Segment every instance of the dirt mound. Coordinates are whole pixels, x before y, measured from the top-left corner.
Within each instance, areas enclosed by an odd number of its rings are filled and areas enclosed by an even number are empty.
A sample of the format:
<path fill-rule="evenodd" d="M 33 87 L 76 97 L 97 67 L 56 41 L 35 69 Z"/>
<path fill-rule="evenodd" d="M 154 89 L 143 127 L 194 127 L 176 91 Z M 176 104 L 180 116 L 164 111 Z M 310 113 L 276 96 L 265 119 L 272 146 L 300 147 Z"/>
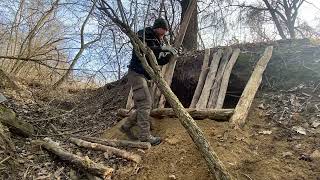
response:
<path fill-rule="evenodd" d="M 244 131 L 240 132 L 235 131 L 229 128 L 228 122 L 217 122 L 210 120 L 196 121 L 205 134 L 212 147 L 232 175 L 238 179 L 315 179 L 320 178 L 320 159 L 315 157 L 311 158 L 310 155 L 320 147 L 320 130 L 307 135 L 302 135 L 290 130 L 283 128 L 266 116 L 265 111 L 257 108 L 258 104 L 256 103 L 249 114 L 248 123 Z M 136 167 L 132 166 L 120 167 L 114 179 L 194 179 L 204 180 L 212 178 L 211 177 L 205 162 L 199 153 L 196 147 L 185 130 L 177 119 L 153 119 L 153 133 L 161 136 L 164 140 L 161 145 L 153 147 L 143 154 L 143 162 Z M 126 138 L 118 129 L 121 123 L 107 131 L 104 137 L 121 139 Z"/>

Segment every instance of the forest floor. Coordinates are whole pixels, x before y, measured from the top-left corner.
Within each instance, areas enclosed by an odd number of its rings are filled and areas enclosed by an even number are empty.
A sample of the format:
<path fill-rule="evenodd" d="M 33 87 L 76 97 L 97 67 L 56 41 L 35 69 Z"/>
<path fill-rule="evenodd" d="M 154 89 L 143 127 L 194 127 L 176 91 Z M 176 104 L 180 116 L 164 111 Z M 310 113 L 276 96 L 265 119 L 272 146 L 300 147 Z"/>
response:
<path fill-rule="evenodd" d="M 12 139 L 16 147 L 16 152 L 14 156 L 10 156 L 4 152 L 0 152 L 0 179 L 93 179 L 90 175 L 67 162 L 62 161 L 55 156 L 34 144 L 34 140 L 41 139 L 48 137 L 60 143 L 61 148 L 82 156 L 89 156 L 92 160 L 112 167 L 116 170 L 112 179 L 208 179 L 212 177 L 203 159 L 186 131 L 181 125 L 178 119 L 152 119 L 153 125 L 153 133 L 162 137 L 164 141 L 159 145 L 147 150 L 126 149 L 142 156 L 142 161 L 139 165 L 115 156 L 104 157 L 103 153 L 78 147 L 68 142 L 68 136 L 73 135 L 79 135 L 123 139 L 127 139 L 118 129 L 120 120 L 116 115 L 116 111 L 125 104 L 128 88 L 123 80 L 107 85 L 101 89 L 79 92 L 65 92 L 45 93 L 41 88 L 29 87 L 22 91 L 4 91 L 9 100 L 6 105 L 15 111 L 19 119 L 24 120 L 34 125 L 37 130 L 35 136 L 26 138 L 11 134 Z M 320 89 L 319 84 L 305 84 L 295 87 L 291 87 L 286 90 L 268 91 L 259 92 L 249 113 L 246 125 L 242 131 L 230 129 L 228 122 L 218 122 L 211 120 L 200 120 L 196 121 L 205 134 L 213 149 L 229 171 L 237 179 L 316 179 L 320 179 Z M 52 124 L 66 135 L 58 135 L 50 128 Z"/>

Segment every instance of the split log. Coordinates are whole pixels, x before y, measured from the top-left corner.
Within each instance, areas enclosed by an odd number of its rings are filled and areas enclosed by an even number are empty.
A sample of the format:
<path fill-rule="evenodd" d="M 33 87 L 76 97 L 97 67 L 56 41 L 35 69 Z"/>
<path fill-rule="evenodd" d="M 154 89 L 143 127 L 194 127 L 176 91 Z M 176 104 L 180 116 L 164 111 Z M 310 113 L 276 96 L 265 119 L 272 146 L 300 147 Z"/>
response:
<path fill-rule="evenodd" d="M 263 55 L 259 60 L 243 92 L 235 109 L 235 111 L 232 117 L 231 118 L 231 125 L 236 128 L 238 128 L 242 127 L 245 123 L 246 118 L 248 114 L 250 108 L 255 95 L 259 87 L 262 80 L 262 76 L 264 71 L 266 68 L 268 63 L 271 58 L 273 50 L 273 46 L 268 46 L 270 47 L 267 47 Z"/>
<path fill-rule="evenodd" d="M 197 109 L 192 108 L 188 109 L 185 109 L 191 116 L 192 117 L 196 119 L 211 119 L 215 120 L 226 121 L 230 118 L 233 113 L 233 109 Z M 171 108 L 156 108 L 158 109 L 153 109 L 150 114 L 150 116 L 157 118 L 170 117 L 177 117 L 173 109 Z M 125 117 L 129 116 L 129 111 L 125 109 L 119 109 L 117 115 L 121 117 Z"/>
<path fill-rule="evenodd" d="M 214 55 L 212 60 L 211 62 L 210 69 L 207 75 L 204 86 L 202 90 L 201 95 L 198 102 L 197 101 L 196 108 L 199 109 L 204 109 L 206 108 L 210 93 L 211 88 L 213 84 L 215 81 L 216 74 L 219 64 L 223 51 L 224 50 L 219 49 Z"/>
<path fill-rule="evenodd" d="M 34 133 L 34 129 L 32 125 L 26 122 L 17 119 L 16 116 L 15 112 L 10 109 L 9 109 L 2 105 L 0 105 L 0 123 L 8 127 L 11 132 L 27 137 L 32 136 Z"/>
<path fill-rule="evenodd" d="M 190 1 L 187 9 L 182 20 L 179 30 L 178 35 L 175 40 L 173 47 L 177 48 L 178 49 L 182 44 L 188 25 L 192 15 L 194 11 L 195 8 L 196 10 L 197 1 Z M 175 55 L 170 61 L 167 65 L 166 71 L 167 72 L 163 74 L 165 80 L 169 86 L 170 87 L 172 80 L 173 75 L 176 63 L 177 55 Z M 164 95 L 161 95 L 158 108 L 163 108 L 165 104 L 166 99 L 165 99 Z"/>
<path fill-rule="evenodd" d="M 83 140 L 87 141 L 104 145 L 108 146 L 117 147 L 134 148 L 146 149 L 150 149 L 151 148 L 151 144 L 147 142 L 142 142 L 136 141 L 138 142 L 133 141 L 121 140 L 114 140 L 104 139 L 93 137 L 75 136 L 76 137 Z"/>
<path fill-rule="evenodd" d="M 75 144 L 80 147 L 90 148 L 90 149 L 107 152 L 123 158 L 126 159 L 139 163 L 141 160 L 141 156 L 128 152 L 127 151 L 118 149 L 113 147 L 107 146 L 101 144 L 95 143 L 93 143 L 76 138 L 72 138 L 72 137 L 68 140 L 71 142 Z"/>
<path fill-rule="evenodd" d="M 224 52 L 223 56 L 220 63 L 218 71 L 216 76 L 215 81 L 211 89 L 211 91 L 208 102 L 207 107 L 208 108 L 216 108 L 215 106 L 217 101 L 217 97 L 219 93 L 220 86 L 222 78 L 224 72 L 229 59 L 232 53 L 232 48 L 230 47 L 228 47 Z"/>
<path fill-rule="evenodd" d="M 220 87 L 219 93 L 217 98 L 217 102 L 215 108 L 220 109 L 224 106 L 223 105 L 229 82 L 229 77 L 230 79 L 231 72 L 236 61 L 240 53 L 240 49 L 238 48 L 235 50 L 234 50 L 232 55 L 227 65 L 223 75 Z"/>
<path fill-rule="evenodd" d="M 195 108 L 201 94 L 201 92 L 204 86 L 204 83 L 206 79 L 209 70 L 208 67 L 209 65 L 210 49 L 205 49 L 204 57 L 202 66 L 201 71 L 196 89 L 193 96 L 190 106 L 190 108 Z"/>
<path fill-rule="evenodd" d="M 126 109 L 130 109 L 129 110 L 133 108 L 134 106 L 133 97 L 133 93 L 132 88 L 131 86 L 129 93 L 126 105 Z"/>
<path fill-rule="evenodd" d="M 50 152 L 56 155 L 63 160 L 72 163 L 77 166 L 81 169 L 85 169 L 86 170 L 90 173 L 94 175 L 96 175 L 106 180 L 111 178 L 112 174 L 114 170 L 113 168 L 107 167 L 101 164 L 93 162 L 94 161 L 90 160 L 88 156 L 82 157 L 76 155 L 62 149 L 57 143 L 53 141 L 49 138 L 45 138 L 44 141 L 40 141 L 41 146 Z"/>

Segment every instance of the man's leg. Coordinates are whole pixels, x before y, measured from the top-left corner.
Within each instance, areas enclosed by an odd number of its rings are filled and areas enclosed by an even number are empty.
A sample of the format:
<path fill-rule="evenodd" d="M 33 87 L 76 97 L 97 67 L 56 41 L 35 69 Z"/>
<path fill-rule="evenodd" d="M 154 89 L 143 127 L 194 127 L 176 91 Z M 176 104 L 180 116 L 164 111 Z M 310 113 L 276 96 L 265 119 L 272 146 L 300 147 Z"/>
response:
<path fill-rule="evenodd" d="M 135 73 L 135 79 L 133 87 L 133 98 L 136 109 L 136 118 L 137 124 L 140 129 L 139 140 L 144 141 L 150 142 L 152 145 L 156 145 L 160 143 L 161 141 L 160 137 L 155 137 L 151 135 L 150 130 L 150 114 L 152 103 L 151 95 L 149 89 L 147 82 L 143 75 L 138 74 L 133 72 L 134 75 Z"/>

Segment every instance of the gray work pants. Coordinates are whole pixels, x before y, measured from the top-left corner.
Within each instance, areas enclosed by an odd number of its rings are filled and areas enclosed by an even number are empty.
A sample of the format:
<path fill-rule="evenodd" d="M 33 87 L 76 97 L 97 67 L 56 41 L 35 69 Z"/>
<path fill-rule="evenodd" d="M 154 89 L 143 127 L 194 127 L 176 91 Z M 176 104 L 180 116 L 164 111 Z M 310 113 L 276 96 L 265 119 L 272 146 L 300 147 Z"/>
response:
<path fill-rule="evenodd" d="M 137 73 L 129 69 L 128 74 L 128 81 L 132 88 L 133 92 L 133 96 L 134 104 L 136 111 L 130 116 L 128 118 L 124 125 L 126 128 L 130 128 L 136 125 L 140 128 L 140 133 L 138 137 L 141 140 L 147 140 L 150 135 L 150 121 L 149 117 L 152 105 L 152 98 L 148 84 L 147 80 L 146 79 L 143 75 Z"/>

